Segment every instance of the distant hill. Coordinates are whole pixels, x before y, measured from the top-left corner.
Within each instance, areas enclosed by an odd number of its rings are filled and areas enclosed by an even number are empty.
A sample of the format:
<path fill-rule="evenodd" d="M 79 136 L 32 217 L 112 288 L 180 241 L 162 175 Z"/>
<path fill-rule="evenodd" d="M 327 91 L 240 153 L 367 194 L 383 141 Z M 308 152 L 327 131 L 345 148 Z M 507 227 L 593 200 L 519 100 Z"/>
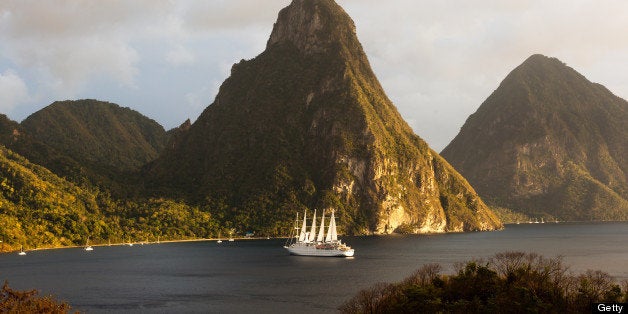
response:
<path fill-rule="evenodd" d="M 614 95 L 602 85 L 592 83 L 583 76 L 557 59 L 535 54 L 509 74 L 492 94 L 466 122 L 457 136 L 443 151 L 442 155 L 473 184 L 484 200 L 492 204 L 535 216 L 555 217 L 561 220 L 628 220 L 628 102 Z"/>
<path fill-rule="evenodd" d="M 121 197 L 137 195 L 142 190 L 137 184 L 137 173 L 143 165 L 156 158 L 170 140 L 170 135 L 156 122 L 135 111 L 111 103 L 94 100 L 77 100 L 56 102 L 31 115 L 20 124 L 10 120 L 5 115 L 0 116 L 0 143 L 27 158 L 32 162 L 44 166 L 59 176 L 84 187 L 98 187 L 109 191 Z"/>
<path fill-rule="evenodd" d="M 25 133 L 63 153 L 84 165 L 91 167 L 128 171 L 136 170 L 146 163 L 155 159 L 165 146 L 168 140 L 166 132 L 161 125 L 133 110 L 110 103 L 90 99 L 84 100 L 56 102 L 29 116 L 21 124 Z"/>
<path fill-rule="evenodd" d="M 351 233 L 430 232 L 489 230 L 500 228 L 501 224 L 462 176 L 412 131 L 383 91 L 356 36 L 354 22 L 333 0 L 295 0 L 280 13 L 264 52 L 252 60 L 243 60 L 232 67 L 231 76 L 223 83 L 215 100 L 192 125 L 185 128 L 159 158 L 146 167 L 146 185 L 154 191 L 168 192 L 208 206 L 227 220 L 263 233 L 276 233 L 287 228 L 297 211 L 309 208 L 336 210 L 342 228 Z"/>

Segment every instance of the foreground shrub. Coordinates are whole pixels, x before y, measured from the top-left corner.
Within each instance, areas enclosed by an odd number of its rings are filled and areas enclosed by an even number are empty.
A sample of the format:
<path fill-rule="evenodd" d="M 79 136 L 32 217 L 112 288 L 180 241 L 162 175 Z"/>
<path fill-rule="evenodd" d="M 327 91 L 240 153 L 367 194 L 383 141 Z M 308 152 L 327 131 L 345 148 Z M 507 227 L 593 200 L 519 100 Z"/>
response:
<path fill-rule="evenodd" d="M 10 289 L 6 280 L 0 292 L 0 313 L 68 313 L 71 307 L 67 303 L 63 302 L 61 303 L 56 301 L 49 296 L 43 297 L 37 297 L 37 290 L 25 291 L 19 291 Z"/>
<path fill-rule="evenodd" d="M 486 261 L 471 261 L 457 265 L 455 275 L 440 275 L 442 268 L 437 264 L 429 264 L 424 266 L 398 284 L 378 284 L 371 288 L 360 291 L 357 295 L 342 305 L 339 310 L 344 313 L 566 313 L 590 313 L 590 304 L 596 302 L 628 302 L 628 282 L 622 282 L 623 288 L 614 282 L 610 275 L 601 271 L 589 271 L 579 275 L 570 274 L 560 258 L 546 258 L 535 253 L 505 252 L 497 254 Z"/>

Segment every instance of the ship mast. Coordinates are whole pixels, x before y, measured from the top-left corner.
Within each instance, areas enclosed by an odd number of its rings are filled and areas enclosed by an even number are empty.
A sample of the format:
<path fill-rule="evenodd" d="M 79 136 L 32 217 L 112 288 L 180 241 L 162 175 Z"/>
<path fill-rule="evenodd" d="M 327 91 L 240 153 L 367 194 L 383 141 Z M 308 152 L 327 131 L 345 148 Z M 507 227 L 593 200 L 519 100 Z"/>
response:
<path fill-rule="evenodd" d="M 316 240 L 317 242 L 322 243 L 324 239 L 324 230 L 325 224 L 324 226 L 325 215 L 325 211 L 323 211 L 323 214 L 321 219 L 321 223 L 317 239 Z"/>
<path fill-rule="evenodd" d="M 330 227 L 331 233 L 331 241 L 334 242 L 338 241 L 336 223 L 334 213 L 334 211 L 332 211 L 332 214 L 330 220 L 331 220 L 330 225 L 333 225 L 333 228 Z"/>
<path fill-rule="evenodd" d="M 334 212 L 332 209 L 332 214 L 330 219 L 330 223 L 329 224 L 327 234 L 325 238 L 325 242 L 328 242 L 326 243 L 332 242 L 332 228 L 334 228 Z"/>
<path fill-rule="evenodd" d="M 312 223 L 311 230 L 309 234 L 309 238 L 307 242 L 315 242 L 316 240 L 316 208 L 312 219 Z"/>
<path fill-rule="evenodd" d="M 306 219 L 307 219 L 306 215 L 306 211 L 304 211 L 304 216 L 302 225 L 301 230 L 299 237 L 299 242 L 305 242 L 303 241 L 307 240 L 306 238 Z"/>

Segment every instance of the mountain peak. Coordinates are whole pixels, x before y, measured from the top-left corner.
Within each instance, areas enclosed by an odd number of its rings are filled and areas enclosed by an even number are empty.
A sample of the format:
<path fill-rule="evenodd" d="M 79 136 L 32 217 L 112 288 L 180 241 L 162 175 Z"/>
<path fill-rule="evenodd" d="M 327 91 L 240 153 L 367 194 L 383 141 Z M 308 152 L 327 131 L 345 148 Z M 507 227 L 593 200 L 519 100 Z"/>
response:
<path fill-rule="evenodd" d="M 628 118 L 628 102 L 614 95 L 603 86 L 591 82 L 578 72 L 557 59 L 533 54 L 507 76 L 500 85 L 465 123 L 456 137 L 441 154 L 473 184 L 481 196 L 498 206 L 529 214 L 570 220 L 611 219 L 626 219 L 628 215 L 628 166 L 626 162 L 628 133 L 623 125 Z"/>
<path fill-rule="evenodd" d="M 551 57 L 546 56 L 541 54 L 533 54 L 524 61 L 523 64 L 531 64 L 547 62 L 551 60 L 558 60 L 558 59 Z"/>
<path fill-rule="evenodd" d="M 276 233 L 280 226 L 269 221 L 289 221 L 295 210 L 306 208 L 335 209 L 340 226 L 348 233 L 435 232 L 497 229 L 501 223 L 462 177 L 420 139 L 403 119 L 385 93 L 372 70 L 356 34 L 354 23 L 344 10 L 332 0 L 295 0 L 280 12 L 265 51 L 253 59 L 239 63 L 221 87 L 214 103 L 205 109 L 186 134 L 147 169 L 147 186 L 169 185 L 175 194 L 186 195 L 192 202 L 209 203 L 208 208 L 230 209 L 214 215 L 226 217 L 251 217 L 236 224 L 246 224 L 262 233 Z"/>
<path fill-rule="evenodd" d="M 291 43 L 301 51 L 307 54 L 325 52 L 335 43 L 346 41 L 357 41 L 356 31 L 354 23 L 345 11 L 333 0 L 293 0 L 289 6 L 280 11 L 279 16 L 275 24 L 271 35 L 267 43 L 267 49 L 279 43 Z"/>
<path fill-rule="evenodd" d="M 503 82 L 508 82 L 513 79 L 518 80 L 522 80 L 527 82 L 536 81 L 552 82 L 564 80 L 567 77 L 578 79 L 584 79 L 584 77 L 576 71 L 557 58 L 545 56 L 540 54 L 534 54 L 526 59 L 523 63 L 516 68 L 511 73 Z"/>
<path fill-rule="evenodd" d="M 567 69 L 575 71 L 563 62 L 557 58 L 543 55 L 539 54 L 534 54 L 525 60 L 521 65 L 521 67 L 534 67 L 532 68 L 541 67 L 547 69 L 547 68 L 562 69 Z"/>

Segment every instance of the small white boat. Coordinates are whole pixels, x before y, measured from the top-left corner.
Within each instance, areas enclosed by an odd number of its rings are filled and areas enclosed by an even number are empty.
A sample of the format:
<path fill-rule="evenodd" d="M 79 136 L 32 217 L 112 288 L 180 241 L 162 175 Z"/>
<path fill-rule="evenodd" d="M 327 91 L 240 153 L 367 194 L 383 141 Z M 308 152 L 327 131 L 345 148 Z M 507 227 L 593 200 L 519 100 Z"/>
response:
<path fill-rule="evenodd" d="M 26 252 L 24 252 L 23 247 L 23 246 L 21 246 L 21 249 L 19 253 L 17 254 L 21 256 L 27 255 L 26 254 Z"/>
<path fill-rule="evenodd" d="M 86 242 L 86 246 L 84 248 L 85 251 L 93 251 L 93 247 L 89 245 L 89 237 Z"/>

